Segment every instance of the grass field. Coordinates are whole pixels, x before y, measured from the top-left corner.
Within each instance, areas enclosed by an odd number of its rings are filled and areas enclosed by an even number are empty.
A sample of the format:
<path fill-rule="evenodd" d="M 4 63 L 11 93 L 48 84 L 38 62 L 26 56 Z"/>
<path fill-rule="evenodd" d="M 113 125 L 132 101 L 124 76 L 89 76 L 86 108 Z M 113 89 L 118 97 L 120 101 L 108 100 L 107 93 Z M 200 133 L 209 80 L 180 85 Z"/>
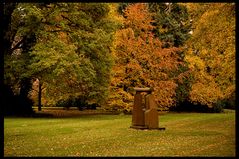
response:
<path fill-rule="evenodd" d="M 159 126 L 167 128 L 165 131 L 153 130 L 136 130 L 130 128 L 131 122 L 131 115 L 83 115 L 76 118 L 16 118 L 10 117 L 4 119 L 4 156 L 93 156 L 157 156 L 161 157 L 166 156 L 226 156 L 235 157 L 235 112 L 228 112 L 219 114 L 195 113 L 170 113 L 159 116 Z"/>

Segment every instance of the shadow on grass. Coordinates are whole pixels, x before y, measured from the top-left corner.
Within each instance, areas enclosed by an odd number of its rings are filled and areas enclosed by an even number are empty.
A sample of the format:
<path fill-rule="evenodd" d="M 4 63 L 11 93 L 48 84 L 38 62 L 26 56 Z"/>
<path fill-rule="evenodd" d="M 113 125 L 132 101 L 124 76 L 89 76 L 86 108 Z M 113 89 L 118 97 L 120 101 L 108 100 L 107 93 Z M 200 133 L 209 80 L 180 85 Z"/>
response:
<path fill-rule="evenodd" d="M 13 117 L 18 118 L 16 117 L 23 118 L 77 118 L 93 116 L 104 115 L 118 115 L 121 113 L 117 112 L 99 112 L 96 111 L 92 112 L 87 111 L 69 110 L 45 110 L 41 111 L 37 111 L 31 114 L 27 114 L 13 115 L 7 115 L 3 117 Z"/>

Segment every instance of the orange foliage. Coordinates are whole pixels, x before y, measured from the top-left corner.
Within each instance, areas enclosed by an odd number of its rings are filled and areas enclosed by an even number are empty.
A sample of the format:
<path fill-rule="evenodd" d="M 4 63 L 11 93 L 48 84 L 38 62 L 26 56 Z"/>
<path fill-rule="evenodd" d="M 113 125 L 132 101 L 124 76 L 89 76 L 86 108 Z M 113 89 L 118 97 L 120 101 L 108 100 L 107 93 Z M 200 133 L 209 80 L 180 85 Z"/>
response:
<path fill-rule="evenodd" d="M 112 80 L 111 85 L 111 96 L 109 102 L 110 106 L 117 106 L 115 100 L 122 105 L 123 104 L 128 108 L 130 103 L 132 107 L 133 97 L 133 93 L 129 91 L 132 87 L 153 87 L 156 100 L 160 107 L 168 107 L 173 105 L 175 101 L 174 98 L 176 94 L 175 91 L 177 85 L 175 81 L 178 77 L 173 77 L 169 74 L 178 70 L 178 66 L 183 64 L 180 60 L 177 52 L 181 50 L 175 47 L 169 48 L 162 48 L 162 42 L 157 38 L 155 38 L 151 31 L 153 27 L 151 24 L 152 20 L 152 15 L 149 13 L 146 4 L 141 3 L 131 5 L 127 8 L 125 12 L 126 18 L 124 23 L 126 28 L 117 31 L 115 37 L 115 65 L 113 68 Z M 127 94 L 128 100 L 122 103 L 122 91 Z"/>

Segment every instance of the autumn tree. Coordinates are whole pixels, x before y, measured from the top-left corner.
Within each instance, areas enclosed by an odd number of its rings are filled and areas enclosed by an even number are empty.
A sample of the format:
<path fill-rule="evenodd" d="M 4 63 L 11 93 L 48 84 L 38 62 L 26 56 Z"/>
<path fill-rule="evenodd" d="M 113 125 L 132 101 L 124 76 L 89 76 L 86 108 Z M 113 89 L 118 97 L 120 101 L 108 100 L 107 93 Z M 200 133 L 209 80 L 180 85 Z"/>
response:
<path fill-rule="evenodd" d="M 187 7 L 180 3 L 148 3 L 149 9 L 150 12 L 153 13 L 153 18 L 154 22 L 152 24 L 154 27 L 153 32 L 155 36 L 156 37 L 160 39 L 160 41 L 164 42 L 164 46 L 162 47 L 172 47 L 170 46 L 179 47 L 183 47 L 186 41 L 190 38 L 191 24 L 191 20 L 188 12 Z M 191 84 L 193 77 L 194 76 L 190 75 L 186 77 L 188 78 L 183 78 L 183 82 L 177 82 L 178 88 L 177 86 L 176 93 L 176 102 L 178 106 L 185 104 L 183 103 L 189 100 L 189 93 L 191 89 Z M 185 60 L 185 50 L 178 52 L 181 59 L 185 64 L 184 65 L 180 65 L 176 73 L 174 74 L 178 74 L 189 71 L 188 64 Z"/>
<path fill-rule="evenodd" d="M 111 92 L 109 103 L 112 109 L 120 109 L 130 111 L 133 99 L 133 93 L 129 91 L 133 87 L 153 87 L 156 100 L 159 106 L 160 107 L 165 109 L 175 104 L 175 91 L 177 87 L 176 80 L 182 81 L 187 73 L 174 74 L 177 72 L 179 66 L 184 64 L 183 63 L 178 55 L 180 49 L 175 47 L 167 48 L 163 48 L 163 43 L 159 39 L 155 37 L 152 31 L 154 29 L 152 17 L 152 13 L 149 12 L 146 4 L 142 3 L 138 3 L 129 5 L 124 12 L 125 17 L 123 29 L 117 31 L 115 37 L 115 53 L 114 51 L 115 63 L 112 73 Z"/>
<path fill-rule="evenodd" d="M 191 24 L 191 20 L 186 6 L 180 3 L 145 3 L 148 7 L 149 12 L 152 13 L 152 19 L 154 20 L 152 24 L 154 27 L 153 32 L 155 36 L 165 43 L 165 47 L 175 46 L 176 47 L 182 46 L 185 42 L 190 36 Z M 132 4 L 130 3 L 120 3 L 118 9 L 119 14 L 125 16 L 124 12 L 128 5 Z"/>
<path fill-rule="evenodd" d="M 190 93 L 190 98 L 193 103 L 198 103 L 212 107 L 221 100 L 231 98 L 235 100 L 235 3 L 215 3 L 191 4 L 190 2 L 187 6 L 191 14 L 193 21 L 193 31 L 192 38 L 188 42 L 188 51 L 186 55 L 186 59 L 189 63 L 192 70 L 193 70 L 194 82 L 192 86 L 192 90 Z"/>
<path fill-rule="evenodd" d="M 71 96 L 80 98 L 86 102 L 95 102 L 100 103 L 104 102 L 107 93 L 109 82 L 109 74 L 112 63 L 112 57 L 110 53 L 112 41 L 112 35 L 117 24 L 110 19 L 108 14 L 110 10 L 108 4 L 92 3 L 88 4 L 84 3 L 47 3 L 20 3 L 15 9 L 12 18 L 18 17 L 19 21 L 23 24 L 16 27 L 17 32 L 14 36 L 15 39 L 21 41 L 25 34 L 32 37 L 32 42 L 34 42 L 24 55 L 22 50 L 13 54 L 6 56 L 5 64 L 6 72 L 4 76 L 5 82 L 9 82 L 11 86 L 18 80 L 14 78 L 27 78 L 33 80 L 39 80 L 47 90 L 43 92 L 44 100 L 47 99 L 48 104 L 55 104 L 58 100 L 70 98 Z M 15 86 L 17 91 L 18 85 Z M 31 41 L 25 44 L 30 44 Z M 22 58 L 26 56 L 28 58 Z"/>
<path fill-rule="evenodd" d="M 4 20 L 3 24 L 4 24 L 3 30 L 4 34 L 4 46 L 3 50 L 4 54 L 4 88 L 9 89 L 12 95 L 8 96 L 6 93 L 6 99 L 4 96 L 5 112 L 8 113 L 32 113 L 32 108 L 31 110 L 32 103 L 28 96 L 31 88 L 31 78 L 21 75 L 26 71 L 26 67 L 30 61 L 29 52 L 33 45 L 34 46 L 36 41 L 35 38 L 35 30 L 32 28 L 37 28 L 38 22 L 33 19 L 30 13 L 28 17 L 24 13 L 24 9 L 20 7 L 18 3 L 4 3 L 3 20 Z M 15 99 L 9 99 L 13 97 Z M 31 25 L 28 24 L 31 22 Z"/>
<path fill-rule="evenodd" d="M 112 58 L 110 54 L 110 48 L 112 41 L 112 33 L 116 25 L 117 25 L 108 18 L 109 8 L 108 4 L 89 4 L 79 3 L 75 4 L 71 3 L 61 3 L 57 4 L 51 4 L 48 6 L 50 14 L 45 18 L 43 23 L 44 27 L 39 34 L 38 42 L 31 53 L 33 58 L 32 63 L 29 67 L 32 74 L 39 75 L 44 82 L 48 93 L 47 96 L 53 105 L 58 100 L 66 100 L 71 97 L 80 98 L 85 102 L 94 102 L 99 104 L 103 102 L 107 95 L 109 80 L 109 74 L 112 63 Z M 50 12 L 50 10 L 54 10 L 54 12 Z M 42 14 L 46 14 L 45 10 Z"/>
<path fill-rule="evenodd" d="M 154 27 L 152 31 L 155 37 L 160 39 L 159 40 L 163 42 L 163 46 L 168 48 L 173 46 L 176 47 L 183 47 L 186 40 L 190 37 L 191 25 L 191 20 L 187 8 L 183 4 L 179 3 L 146 3 L 149 11 L 152 15 L 153 22 L 151 23 Z M 176 90 L 176 101 L 177 105 L 182 105 L 186 101 L 188 101 L 189 95 L 191 89 L 191 85 L 192 77 L 191 75 L 183 79 L 183 82 L 177 83 L 178 86 Z M 185 50 L 178 52 L 178 53 L 182 61 L 184 61 L 185 65 L 180 65 L 177 72 L 174 74 L 179 74 L 184 72 L 189 71 L 188 65 L 184 58 L 185 56 Z M 125 13 L 123 12 L 130 3 L 120 3 L 118 10 L 119 14 L 125 16 Z"/>
<path fill-rule="evenodd" d="M 37 42 L 37 39 L 39 32 L 43 27 L 42 22 L 43 17 L 41 13 L 41 8 L 47 8 L 47 4 L 43 3 L 27 4 L 29 3 L 17 3 L 8 18 L 5 19 L 10 21 L 9 25 L 9 29 L 6 33 L 8 35 L 4 37 L 10 37 L 11 41 L 10 49 L 4 56 L 4 83 L 10 86 L 14 94 L 18 97 L 20 101 L 26 101 L 24 102 L 17 102 L 14 104 L 17 110 L 16 113 L 21 112 L 26 113 L 27 111 L 23 108 L 26 106 L 31 107 L 28 109 L 31 109 L 33 103 L 29 101 L 30 96 L 32 87 L 32 83 L 34 79 L 34 77 L 28 74 L 29 70 L 28 66 L 31 64 L 31 58 L 30 53 Z M 6 3 L 6 6 L 11 5 L 8 3 Z M 14 111 L 15 107 L 14 109 L 9 111 Z"/>

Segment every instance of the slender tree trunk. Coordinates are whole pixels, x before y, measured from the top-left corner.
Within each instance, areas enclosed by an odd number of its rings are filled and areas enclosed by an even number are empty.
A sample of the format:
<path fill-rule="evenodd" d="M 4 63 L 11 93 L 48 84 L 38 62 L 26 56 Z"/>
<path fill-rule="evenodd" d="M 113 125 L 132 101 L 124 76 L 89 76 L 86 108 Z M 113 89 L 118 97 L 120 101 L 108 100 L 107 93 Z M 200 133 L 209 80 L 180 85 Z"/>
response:
<path fill-rule="evenodd" d="M 20 81 L 20 89 L 19 98 L 19 102 L 18 104 L 20 105 L 16 106 L 19 108 L 16 108 L 17 110 L 20 109 L 19 111 L 21 111 L 23 113 L 32 113 L 32 107 L 33 103 L 32 102 L 29 98 L 28 95 L 32 85 L 31 80 L 30 78 L 25 78 Z"/>
<path fill-rule="evenodd" d="M 39 80 L 39 84 L 38 97 L 38 111 L 41 111 L 41 105 L 42 107 L 41 102 L 41 98 L 42 94 L 41 96 L 42 92 L 42 85 L 40 81 Z"/>

